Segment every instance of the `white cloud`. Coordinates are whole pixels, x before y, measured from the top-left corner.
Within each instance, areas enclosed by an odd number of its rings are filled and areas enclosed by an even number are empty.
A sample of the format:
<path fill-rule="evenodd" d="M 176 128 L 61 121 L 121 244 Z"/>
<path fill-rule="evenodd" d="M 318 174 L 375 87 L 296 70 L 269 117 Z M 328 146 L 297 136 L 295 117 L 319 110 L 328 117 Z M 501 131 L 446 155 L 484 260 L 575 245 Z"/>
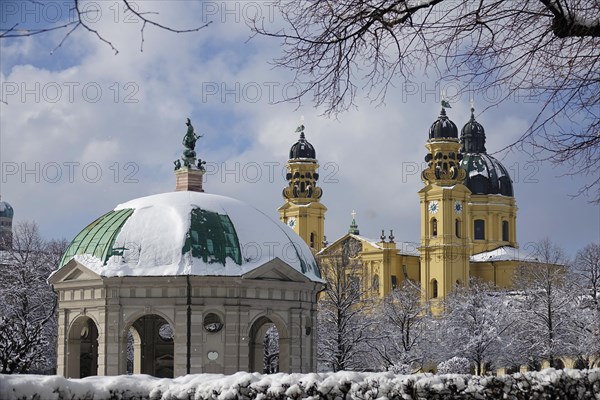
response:
<path fill-rule="evenodd" d="M 417 191 L 422 187 L 420 176 L 428 130 L 440 110 L 433 81 L 423 78 L 417 93 L 404 93 L 401 84 L 389 93 L 385 106 L 377 107 L 362 97 L 357 100 L 358 109 L 340 115 L 339 120 L 319 118 L 319 111 L 311 107 L 309 98 L 299 110 L 295 104 L 269 104 L 284 97 L 284 89 L 293 90 L 293 78 L 288 72 L 271 68 L 267 61 L 280 53 L 279 41 L 261 37 L 245 42 L 250 33 L 242 19 L 251 9 L 232 11 L 208 9 L 200 3 L 185 2 L 150 3 L 163 22 L 189 28 L 212 15 L 215 22 L 201 32 L 186 34 L 169 33 L 147 26 L 143 54 L 140 50 L 140 24 L 114 23 L 110 8 L 96 26 L 121 51 L 115 56 L 107 45 L 85 31 L 78 31 L 50 58 L 27 51 L 16 51 L 13 42 L 2 47 L 6 70 L 2 70 L 3 96 L 8 83 L 16 83 L 18 91 L 0 106 L 0 155 L 3 162 L 1 196 L 14 205 L 17 219 L 37 220 L 47 236 L 73 237 L 80 229 L 107 210 L 131 198 L 173 190 L 172 162 L 181 154 L 185 117 L 191 117 L 197 131 L 206 134 L 199 142 L 200 156 L 219 169 L 207 177 L 207 191 L 241 198 L 276 218 L 276 208 L 282 204 L 281 191 L 285 184 L 282 174 L 301 114 L 305 116 L 306 136 L 315 147 L 320 161 L 324 204 L 329 208 L 325 227 L 330 242 L 348 230 L 351 209 L 357 209 L 357 221 L 364 236 L 378 237 L 381 229 L 393 229 L 398 240 L 414 241 L 419 239 L 419 211 Z M 572 252 L 598 237 L 599 211 L 581 198 L 571 200 L 567 195 L 575 192 L 583 180 L 555 178 L 561 172 L 532 163 L 526 154 L 512 152 L 501 159 L 513 176 L 519 209 L 517 238 L 524 243 L 549 235 Z M 512 101 L 477 116 L 486 129 L 490 153 L 514 141 L 529 124 L 537 105 Z M 467 97 L 456 100 L 449 114 L 460 129 L 469 117 Z M 27 46 L 36 49 L 50 41 L 41 37 L 39 42 L 26 40 Z M 54 87 L 63 89 L 58 101 L 47 101 Z M 97 163 L 103 175 L 97 180 L 92 174 Z M 479 111 L 485 109 L 485 101 L 475 101 Z M 21 84 L 35 93 L 22 95 Z M 61 177 L 56 180 L 56 165 L 60 166 Z"/>

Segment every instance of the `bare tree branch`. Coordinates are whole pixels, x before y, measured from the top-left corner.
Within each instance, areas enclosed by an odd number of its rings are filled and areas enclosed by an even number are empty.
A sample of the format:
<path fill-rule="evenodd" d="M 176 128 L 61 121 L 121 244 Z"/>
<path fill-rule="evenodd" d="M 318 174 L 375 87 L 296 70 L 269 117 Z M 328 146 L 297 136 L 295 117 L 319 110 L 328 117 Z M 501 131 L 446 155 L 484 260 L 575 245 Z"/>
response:
<path fill-rule="evenodd" d="M 19 29 L 19 23 L 15 24 L 5 31 L 0 31 L 0 39 L 27 37 L 64 29 L 71 27 L 56 47 L 51 51 L 51 55 L 64 44 L 74 31 L 81 27 L 93 34 L 101 41 L 107 44 L 115 54 L 118 54 L 118 49 L 97 30 L 93 28 L 85 18 L 85 14 L 91 12 L 91 10 L 82 10 L 81 5 L 82 0 L 72 0 L 73 6 L 71 10 L 74 14 L 74 20 L 47 27 L 35 29 Z M 192 28 L 181 29 L 166 25 L 149 18 L 148 15 L 158 15 L 158 12 L 144 11 L 140 11 L 138 7 L 138 3 L 134 3 L 128 0 L 119 0 L 123 5 L 125 12 L 130 13 L 139 19 L 142 23 L 140 31 L 141 37 L 140 51 L 143 51 L 145 29 L 147 25 L 153 26 L 162 30 L 174 33 L 190 33 L 199 31 L 210 25 L 212 20 Z M 34 0 L 27 0 L 33 4 L 43 4 Z"/>
<path fill-rule="evenodd" d="M 391 85 L 398 80 L 410 83 L 416 72 L 435 73 L 442 80 L 458 80 L 464 84 L 458 95 L 468 92 L 484 96 L 488 90 L 501 90 L 501 95 L 490 101 L 490 108 L 507 101 L 523 99 L 523 94 L 540 103 L 539 112 L 519 139 L 502 150 L 531 150 L 538 158 L 570 167 L 573 175 L 588 175 L 592 178 L 578 194 L 591 194 L 593 201 L 600 202 L 600 181 L 598 177 L 600 136 L 600 3 L 593 0 L 526 0 L 519 2 L 495 1 L 441 0 L 420 1 L 412 0 L 277 0 L 277 5 L 285 22 L 285 28 L 274 31 L 265 26 L 263 19 L 249 22 L 254 34 L 276 38 L 282 41 L 282 55 L 273 61 L 276 66 L 291 70 L 301 87 L 300 93 L 288 100 L 297 102 L 311 96 L 315 106 L 323 107 L 325 115 L 336 115 L 355 106 L 355 101 L 362 88 L 373 102 L 383 103 Z"/>

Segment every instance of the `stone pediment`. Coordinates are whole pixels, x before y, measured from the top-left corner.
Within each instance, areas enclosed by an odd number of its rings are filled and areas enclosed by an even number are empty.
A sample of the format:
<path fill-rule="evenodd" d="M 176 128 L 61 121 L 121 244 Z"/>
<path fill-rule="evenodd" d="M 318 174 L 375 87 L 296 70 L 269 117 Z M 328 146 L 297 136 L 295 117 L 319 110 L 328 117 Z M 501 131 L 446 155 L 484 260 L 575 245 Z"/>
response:
<path fill-rule="evenodd" d="M 344 250 L 348 251 L 351 257 L 355 256 L 363 252 L 363 250 L 371 251 L 375 251 L 383 249 L 375 240 L 366 238 L 361 236 L 347 233 L 343 236 L 318 253 L 319 256 L 329 256 L 339 254 Z"/>
<path fill-rule="evenodd" d="M 306 276 L 295 269 L 280 259 L 275 257 L 274 259 L 247 273 L 242 276 L 243 279 L 269 280 L 276 281 L 301 282 L 312 282 Z"/>
<path fill-rule="evenodd" d="M 74 260 L 70 260 L 65 266 L 54 272 L 48 279 L 48 282 L 53 285 L 64 283 L 99 280 L 103 280 L 101 276 Z"/>

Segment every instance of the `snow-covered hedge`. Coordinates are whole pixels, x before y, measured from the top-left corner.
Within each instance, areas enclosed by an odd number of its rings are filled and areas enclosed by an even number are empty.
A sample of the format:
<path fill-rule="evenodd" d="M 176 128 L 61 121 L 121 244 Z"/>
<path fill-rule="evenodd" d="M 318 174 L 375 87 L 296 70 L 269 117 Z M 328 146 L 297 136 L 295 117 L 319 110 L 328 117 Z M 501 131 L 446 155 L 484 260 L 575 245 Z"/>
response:
<path fill-rule="evenodd" d="M 0 399 L 26 399 L 49 400 L 57 399 L 124 400 L 134 399 L 179 400 L 205 399 L 224 400 L 255 399 L 259 400 L 308 399 L 330 400 L 355 399 L 368 400 L 380 398 L 395 399 L 532 399 L 600 399 L 600 369 L 588 370 L 548 370 L 496 377 L 479 377 L 468 375 L 435 375 L 431 374 L 397 375 L 390 373 L 369 373 L 345 372 L 318 374 L 284 374 L 264 375 L 241 372 L 233 375 L 202 374 L 170 379 L 162 379 L 145 376 L 90 377 L 82 379 L 66 379 L 58 376 L 16 375 L 0 375 Z"/>

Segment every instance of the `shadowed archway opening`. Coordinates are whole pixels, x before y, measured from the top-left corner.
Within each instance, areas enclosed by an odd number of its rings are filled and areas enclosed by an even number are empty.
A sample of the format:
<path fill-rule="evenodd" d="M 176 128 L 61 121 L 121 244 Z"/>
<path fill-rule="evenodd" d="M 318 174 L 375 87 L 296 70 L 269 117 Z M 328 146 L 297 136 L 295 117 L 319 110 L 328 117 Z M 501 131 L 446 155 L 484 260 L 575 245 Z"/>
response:
<path fill-rule="evenodd" d="M 174 332 L 171 326 L 162 316 L 151 314 L 138 318 L 131 326 L 123 338 L 124 346 L 126 350 L 126 372 L 129 374 L 145 374 L 162 378 L 173 378 L 174 374 Z"/>
<path fill-rule="evenodd" d="M 83 378 L 89 376 L 95 376 L 98 372 L 98 330 L 94 321 L 88 317 L 80 317 L 75 320 L 70 329 L 68 334 L 67 353 L 67 376 L 70 378 Z"/>
<path fill-rule="evenodd" d="M 255 321 L 250 330 L 249 357 L 249 368 L 251 372 L 271 373 L 284 372 L 289 372 L 289 338 L 284 326 L 267 317 L 262 317 Z"/>
<path fill-rule="evenodd" d="M 279 334 L 276 326 L 273 323 L 267 330 L 264 337 L 264 342 L 263 361 L 264 359 L 263 373 L 270 374 L 279 372 Z"/>

